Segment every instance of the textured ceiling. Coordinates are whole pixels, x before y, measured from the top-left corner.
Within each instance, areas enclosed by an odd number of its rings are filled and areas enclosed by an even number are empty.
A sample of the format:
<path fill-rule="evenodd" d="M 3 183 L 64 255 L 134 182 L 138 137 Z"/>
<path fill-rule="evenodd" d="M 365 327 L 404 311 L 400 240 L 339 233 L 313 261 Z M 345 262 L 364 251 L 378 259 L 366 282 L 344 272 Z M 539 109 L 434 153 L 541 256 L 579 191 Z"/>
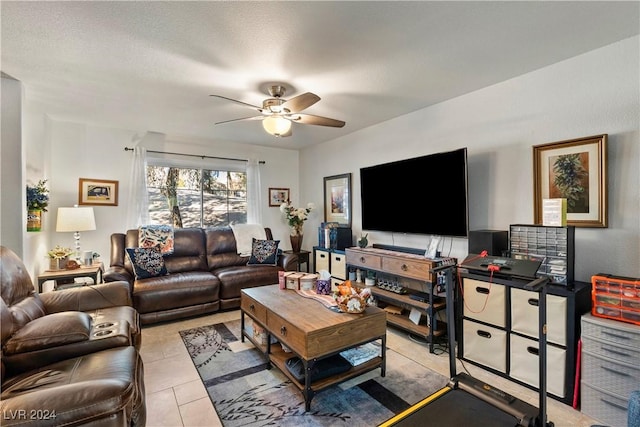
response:
<path fill-rule="evenodd" d="M 181 136 L 294 148 L 322 142 L 537 69 L 638 34 L 640 29 L 639 2 L 526 2 L 366 2 L 207 2 L 111 2 L 1 1 L 1 71 L 23 82 L 30 107 L 58 119 Z M 286 98 L 310 91 L 323 98 L 304 112 L 347 121 L 342 129 L 294 124 L 292 137 L 277 139 L 265 133 L 258 120 L 215 125 L 215 122 L 250 116 L 255 112 L 242 105 L 208 96 L 215 93 L 258 106 L 267 96 L 266 87 L 275 81 L 289 87 Z"/>

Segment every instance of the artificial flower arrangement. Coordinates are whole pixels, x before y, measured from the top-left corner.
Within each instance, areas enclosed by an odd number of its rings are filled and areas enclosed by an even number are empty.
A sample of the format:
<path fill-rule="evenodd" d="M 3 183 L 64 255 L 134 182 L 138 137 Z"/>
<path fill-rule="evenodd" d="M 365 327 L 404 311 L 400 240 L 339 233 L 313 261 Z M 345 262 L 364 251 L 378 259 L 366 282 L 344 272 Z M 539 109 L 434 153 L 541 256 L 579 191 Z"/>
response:
<path fill-rule="evenodd" d="M 40 210 L 47 213 L 47 209 L 49 202 L 49 191 L 46 186 L 47 180 L 40 180 L 36 186 L 31 186 L 27 185 L 26 191 L 27 205 L 27 210 Z"/>
<path fill-rule="evenodd" d="M 294 235 L 303 235 L 302 231 L 304 223 L 308 218 L 310 213 L 316 206 L 312 203 L 308 203 L 306 208 L 296 208 L 292 206 L 290 200 L 280 205 L 280 211 L 285 214 L 285 217 L 289 226 L 290 226 L 292 231 L 291 234 Z"/>
<path fill-rule="evenodd" d="M 350 280 L 346 280 L 341 284 L 337 286 L 337 290 L 334 292 L 333 296 L 337 303 L 341 311 L 349 313 L 363 313 L 366 307 L 372 303 L 372 295 L 369 288 L 359 288 L 352 285 Z"/>
<path fill-rule="evenodd" d="M 55 245 L 54 249 L 48 251 L 48 254 L 49 258 L 59 260 L 59 259 L 63 259 L 74 253 L 74 251 L 70 248 L 66 248 L 59 245 Z"/>

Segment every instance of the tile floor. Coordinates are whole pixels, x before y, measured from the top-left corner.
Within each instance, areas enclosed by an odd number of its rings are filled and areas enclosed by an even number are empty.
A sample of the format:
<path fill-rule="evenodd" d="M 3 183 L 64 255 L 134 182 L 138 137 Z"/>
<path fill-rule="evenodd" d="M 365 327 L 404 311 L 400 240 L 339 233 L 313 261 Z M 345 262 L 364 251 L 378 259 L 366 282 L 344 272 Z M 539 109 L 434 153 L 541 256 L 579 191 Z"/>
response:
<path fill-rule="evenodd" d="M 143 327 L 141 354 L 144 362 L 147 411 L 147 427 L 173 426 L 221 426 L 219 419 L 178 332 L 195 327 L 227 321 L 240 318 L 240 311 L 232 311 L 153 326 Z M 438 355 L 430 354 L 426 345 L 413 341 L 402 331 L 390 328 L 387 335 L 387 346 L 444 375 L 449 375 L 448 358 L 446 353 Z M 537 406 L 538 394 L 532 390 L 491 374 L 469 363 L 465 363 L 467 370 L 475 377 L 488 382 L 508 393 Z M 568 406 L 549 398 L 548 403 L 548 419 L 554 422 L 556 427 L 588 427 L 597 422 Z M 457 370 L 461 372 L 463 368 L 459 360 Z"/>

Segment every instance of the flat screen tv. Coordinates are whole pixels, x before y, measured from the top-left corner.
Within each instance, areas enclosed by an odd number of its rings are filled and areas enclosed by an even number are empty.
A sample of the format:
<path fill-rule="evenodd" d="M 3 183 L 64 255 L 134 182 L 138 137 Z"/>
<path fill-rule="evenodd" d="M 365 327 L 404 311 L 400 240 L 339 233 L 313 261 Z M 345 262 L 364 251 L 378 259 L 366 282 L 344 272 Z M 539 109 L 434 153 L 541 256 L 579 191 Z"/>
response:
<path fill-rule="evenodd" d="M 362 168 L 360 170 L 362 229 L 393 232 L 461 237 L 468 237 L 468 211 L 467 148 L 439 153 Z"/>

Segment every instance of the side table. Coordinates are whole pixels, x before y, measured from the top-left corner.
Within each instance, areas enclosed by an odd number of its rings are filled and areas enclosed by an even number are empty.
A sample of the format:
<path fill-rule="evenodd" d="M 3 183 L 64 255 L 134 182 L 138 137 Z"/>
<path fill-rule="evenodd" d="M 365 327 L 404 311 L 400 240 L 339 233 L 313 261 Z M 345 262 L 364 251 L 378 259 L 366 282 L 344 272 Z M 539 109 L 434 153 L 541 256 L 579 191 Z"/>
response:
<path fill-rule="evenodd" d="M 86 277 L 92 278 L 95 284 L 101 283 L 104 269 L 103 263 L 95 263 L 90 266 L 82 266 L 79 268 L 71 270 L 48 270 L 37 276 L 38 288 L 38 292 L 42 293 L 42 285 L 47 281 L 51 280 L 55 281 L 54 290 L 57 290 L 58 286 L 58 281 L 70 280 L 74 280 L 75 278 Z"/>
<path fill-rule="evenodd" d="M 302 250 L 299 252 L 295 252 L 290 250 L 288 251 L 283 251 L 284 253 L 289 254 L 293 254 L 297 255 L 297 271 L 301 271 L 301 268 L 302 264 L 306 264 L 306 272 L 309 273 L 309 261 L 310 251 Z"/>

